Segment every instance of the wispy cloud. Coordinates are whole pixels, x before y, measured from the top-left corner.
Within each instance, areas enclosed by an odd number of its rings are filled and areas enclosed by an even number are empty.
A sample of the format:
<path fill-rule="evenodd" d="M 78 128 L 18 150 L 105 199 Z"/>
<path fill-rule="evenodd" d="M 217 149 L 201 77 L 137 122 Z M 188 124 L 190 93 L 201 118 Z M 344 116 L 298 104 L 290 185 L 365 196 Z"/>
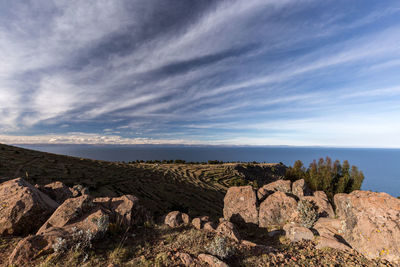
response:
<path fill-rule="evenodd" d="M 189 1 L 166 2 L 159 0 L 137 1 L 120 0 L 112 1 L 53 1 L 36 1 L 0 3 L 0 123 L 1 143 L 116 143 L 121 144 L 152 143 L 269 144 L 361 146 L 385 146 L 400 147 L 396 125 L 400 125 L 400 83 L 397 70 L 400 60 L 400 6 L 394 1 L 382 3 L 371 1 L 327 1 L 323 3 L 309 0 Z"/>

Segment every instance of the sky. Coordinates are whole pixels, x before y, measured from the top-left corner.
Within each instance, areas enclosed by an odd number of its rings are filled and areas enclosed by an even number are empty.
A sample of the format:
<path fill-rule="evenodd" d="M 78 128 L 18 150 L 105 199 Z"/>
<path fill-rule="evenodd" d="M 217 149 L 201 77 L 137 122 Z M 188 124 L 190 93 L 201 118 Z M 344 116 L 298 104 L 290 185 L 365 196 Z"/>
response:
<path fill-rule="evenodd" d="M 12 1 L 0 0 L 0 142 L 11 144 L 53 143 L 98 144 L 198 144 L 221 145 L 277 145 L 400 148 L 400 1 L 340 0 L 315 1 L 275 0 L 95 0 L 91 1 L 65 0 Z"/>

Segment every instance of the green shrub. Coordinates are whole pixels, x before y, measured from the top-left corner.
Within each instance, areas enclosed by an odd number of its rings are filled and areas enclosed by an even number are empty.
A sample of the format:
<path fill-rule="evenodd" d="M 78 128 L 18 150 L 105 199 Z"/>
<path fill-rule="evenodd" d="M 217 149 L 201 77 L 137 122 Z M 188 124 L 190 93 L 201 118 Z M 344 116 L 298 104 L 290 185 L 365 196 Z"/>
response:
<path fill-rule="evenodd" d="M 316 202 L 305 200 L 307 199 L 303 199 L 298 202 L 298 206 L 297 209 L 299 213 L 299 217 L 301 222 L 300 224 L 305 227 L 307 228 L 311 228 L 319 218 L 318 212 L 318 208 L 315 203 Z"/>
<path fill-rule="evenodd" d="M 234 255 L 235 251 L 234 247 L 231 246 L 227 238 L 225 237 L 220 236 L 216 236 L 212 241 L 206 248 L 207 252 L 217 257 L 222 260 L 228 259 Z"/>

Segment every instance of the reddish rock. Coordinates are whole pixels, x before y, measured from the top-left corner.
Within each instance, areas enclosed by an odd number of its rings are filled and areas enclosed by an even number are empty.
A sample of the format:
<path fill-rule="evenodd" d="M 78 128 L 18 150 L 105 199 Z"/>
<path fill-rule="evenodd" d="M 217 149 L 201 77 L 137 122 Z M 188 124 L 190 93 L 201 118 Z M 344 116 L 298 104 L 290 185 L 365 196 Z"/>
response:
<path fill-rule="evenodd" d="M 190 218 L 188 214 L 184 213 L 182 213 L 182 219 L 184 224 L 189 224 L 190 222 Z"/>
<path fill-rule="evenodd" d="M 202 229 L 202 224 L 201 219 L 197 217 L 198 218 L 194 218 L 192 221 L 192 224 L 195 228 L 199 230 Z"/>
<path fill-rule="evenodd" d="M 334 200 L 338 217 L 342 220 L 342 230 L 344 239 L 356 250 L 364 255 L 368 258 L 382 258 L 394 262 L 400 263 L 400 199 L 397 199 L 385 193 L 376 193 L 368 191 L 355 191 L 349 194 L 338 194 L 334 196 Z"/>
<path fill-rule="evenodd" d="M 307 185 L 304 179 L 299 179 L 301 180 L 297 180 L 292 183 L 292 193 L 298 197 L 300 198 L 304 196 L 311 196 L 312 194 L 312 192 Z"/>
<path fill-rule="evenodd" d="M 9 257 L 9 265 L 14 266 L 31 266 L 31 259 L 36 257 L 41 256 L 48 254 L 53 253 L 53 245 L 57 243 L 57 238 L 62 236 L 66 236 L 69 234 L 61 228 L 57 228 L 44 234 L 38 235 L 31 235 L 21 240 L 17 245 Z"/>
<path fill-rule="evenodd" d="M 209 264 L 210 267 L 229 267 L 229 265 L 228 265 L 214 256 L 209 254 L 199 254 L 198 257 L 198 259 Z"/>
<path fill-rule="evenodd" d="M 277 191 L 283 192 L 286 193 L 291 193 L 291 181 L 289 180 L 278 180 L 276 181 L 265 185 L 258 190 L 257 195 L 259 201 L 262 201 L 267 197 Z"/>
<path fill-rule="evenodd" d="M 184 265 L 185 266 L 192 266 L 194 264 L 194 260 L 188 253 L 178 252 L 177 251 L 176 255 L 182 262 Z"/>
<path fill-rule="evenodd" d="M 291 223 L 287 223 L 283 228 L 286 234 L 286 237 L 293 242 L 297 242 L 305 240 L 313 240 L 314 236 L 313 232 L 309 229 L 305 227 L 301 226 L 297 224 Z"/>
<path fill-rule="evenodd" d="M 223 214 L 225 219 L 237 223 L 247 223 L 258 224 L 258 213 L 256 203 L 257 205 L 257 200 L 255 192 L 251 186 L 242 186 L 238 187 L 230 187 L 227 192 L 224 199 L 224 205 Z"/>
<path fill-rule="evenodd" d="M 3 183 L 0 186 L 0 235 L 25 235 L 36 231 L 50 216 L 53 212 L 58 207 L 58 203 L 53 200 L 20 177 Z"/>
<path fill-rule="evenodd" d="M 326 218 L 319 218 L 317 222 L 315 223 L 313 228 L 318 231 L 319 235 L 322 236 L 328 237 L 332 237 L 336 235 L 340 235 L 342 233 L 340 232 L 341 226 L 341 221 L 340 219 Z"/>
<path fill-rule="evenodd" d="M 173 211 L 169 213 L 168 213 L 165 218 L 164 223 L 170 226 L 171 227 L 177 227 L 183 224 L 184 223 L 184 217 L 187 222 L 189 221 L 188 216 L 189 215 L 187 215 L 178 211 Z"/>
<path fill-rule="evenodd" d="M 318 208 L 318 212 L 320 217 L 325 217 L 334 218 L 335 214 L 331 205 L 325 192 L 321 191 L 316 191 L 313 196 L 306 196 L 301 199 L 306 199 L 310 201 L 314 201 L 314 202 Z"/>
<path fill-rule="evenodd" d="M 209 217 L 207 216 L 201 216 L 203 217 L 198 217 L 193 219 L 192 221 L 192 225 L 197 229 L 199 229 L 197 230 L 203 229 L 204 225 L 208 222 L 209 222 Z"/>
<path fill-rule="evenodd" d="M 119 227 L 126 228 L 135 225 L 139 224 L 144 223 L 148 216 L 143 206 L 142 207 L 138 198 L 132 195 L 124 195 L 120 197 L 108 198 L 97 198 L 93 200 L 94 203 L 100 205 L 104 208 L 108 210 L 110 214 L 111 220 L 117 223 Z"/>
<path fill-rule="evenodd" d="M 317 243 L 316 248 L 319 249 L 328 248 L 332 248 L 337 250 L 346 251 L 350 251 L 352 250 L 351 247 L 350 247 L 343 243 L 333 236 L 321 236 L 317 238 Z"/>
<path fill-rule="evenodd" d="M 52 227 L 57 227 L 61 228 L 74 221 L 85 213 L 94 206 L 89 195 L 85 195 L 80 197 L 67 199 L 64 203 L 60 205 L 57 209 L 51 216 L 42 226 L 38 231 L 37 234 L 40 234 Z"/>
<path fill-rule="evenodd" d="M 60 245 L 66 249 L 73 247 L 78 242 L 86 241 L 90 243 L 93 240 L 103 235 L 107 231 L 109 223 L 109 217 L 99 206 L 90 212 L 74 220 L 74 222 L 63 225 L 63 227 L 50 227 L 43 230 L 36 235 L 27 237 L 19 242 L 10 257 L 9 260 L 10 265 L 23 265 L 28 262 L 33 258 L 44 255 L 53 253 L 56 246 Z"/>
<path fill-rule="evenodd" d="M 72 189 L 68 187 L 64 184 L 61 182 L 57 181 L 43 186 L 37 186 L 37 188 L 59 204 L 62 204 L 65 200 L 73 197 L 73 193 Z"/>
<path fill-rule="evenodd" d="M 259 246 L 259 245 L 253 242 L 246 240 L 241 240 L 241 245 L 248 247 L 255 247 Z"/>
<path fill-rule="evenodd" d="M 35 236 L 30 236 L 20 241 L 10 257 L 10 264 L 23 265 L 22 263 L 27 262 L 33 257 L 46 254 L 51 253 L 59 247 L 71 248 L 78 243 L 90 245 L 93 239 L 101 238 L 106 231 L 108 231 L 110 223 L 118 224 L 124 227 L 128 227 L 134 225 L 145 218 L 142 213 L 143 209 L 138 203 L 138 199 L 134 196 L 128 195 L 117 198 L 99 198 L 92 200 L 87 194 L 82 196 L 68 199 L 56 209 L 50 218 L 44 223 Z"/>
<path fill-rule="evenodd" d="M 236 242 L 240 242 L 241 239 L 238 231 L 236 227 L 233 223 L 229 222 L 223 222 L 219 224 L 216 230 L 217 233 L 221 235 L 225 236 L 236 241 Z"/>
<path fill-rule="evenodd" d="M 283 225 L 289 222 L 295 221 L 298 215 L 297 208 L 297 204 L 296 200 L 292 197 L 287 195 L 282 192 L 278 191 L 268 197 L 261 203 L 259 211 L 259 227 L 267 227 L 271 225 Z"/>
<path fill-rule="evenodd" d="M 212 222 L 205 222 L 203 228 L 205 230 L 213 232 L 216 230 L 215 224 Z"/>

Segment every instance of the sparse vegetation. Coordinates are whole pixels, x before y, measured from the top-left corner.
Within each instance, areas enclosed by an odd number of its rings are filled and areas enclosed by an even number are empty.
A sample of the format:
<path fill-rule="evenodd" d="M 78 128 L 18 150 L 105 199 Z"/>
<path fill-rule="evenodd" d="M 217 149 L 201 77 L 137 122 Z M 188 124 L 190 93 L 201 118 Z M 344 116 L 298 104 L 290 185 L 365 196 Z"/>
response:
<path fill-rule="evenodd" d="M 224 260 L 225 260 L 233 256 L 235 252 L 235 250 L 233 246 L 231 246 L 229 240 L 225 237 L 220 236 L 216 236 L 212 241 L 206 248 L 206 251 L 211 254 L 218 257 L 219 259 Z"/>
<path fill-rule="evenodd" d="M 310 188 L 314 191 L 322 190 L 326 193 L 329 199 L 333 199 L 334 194 L 341 193 L 349 193 L 355 190 L 360 190 L 364 177 L 363 173 L 355 166 L 350 166 L 349 162 L 346 160 L 342 163 L 338 160 L 333 162 L 328 156 L 326 159 L 320 158 L 318 161 L 314 160 L 307 169 L 304 167 L 303 163 L 299 160 L 294 163 L 293 167 L 289 167 L 286 172 L 286 178 L 292 181 L 300 179 L 304 179 Z"/>
<path fill-rule="evenodd" d="M 318 208 L 315 203 L 316 202 L 305 200 L 307 199 L 303 199 L 298 202 L 298 204 L 297 209 L 299 213 L 299 217 L 301 222 L 301 225 L 307 228 L 312 228 L 315 223 L 318 219 L 319 217 L 318 212 Z"/>

